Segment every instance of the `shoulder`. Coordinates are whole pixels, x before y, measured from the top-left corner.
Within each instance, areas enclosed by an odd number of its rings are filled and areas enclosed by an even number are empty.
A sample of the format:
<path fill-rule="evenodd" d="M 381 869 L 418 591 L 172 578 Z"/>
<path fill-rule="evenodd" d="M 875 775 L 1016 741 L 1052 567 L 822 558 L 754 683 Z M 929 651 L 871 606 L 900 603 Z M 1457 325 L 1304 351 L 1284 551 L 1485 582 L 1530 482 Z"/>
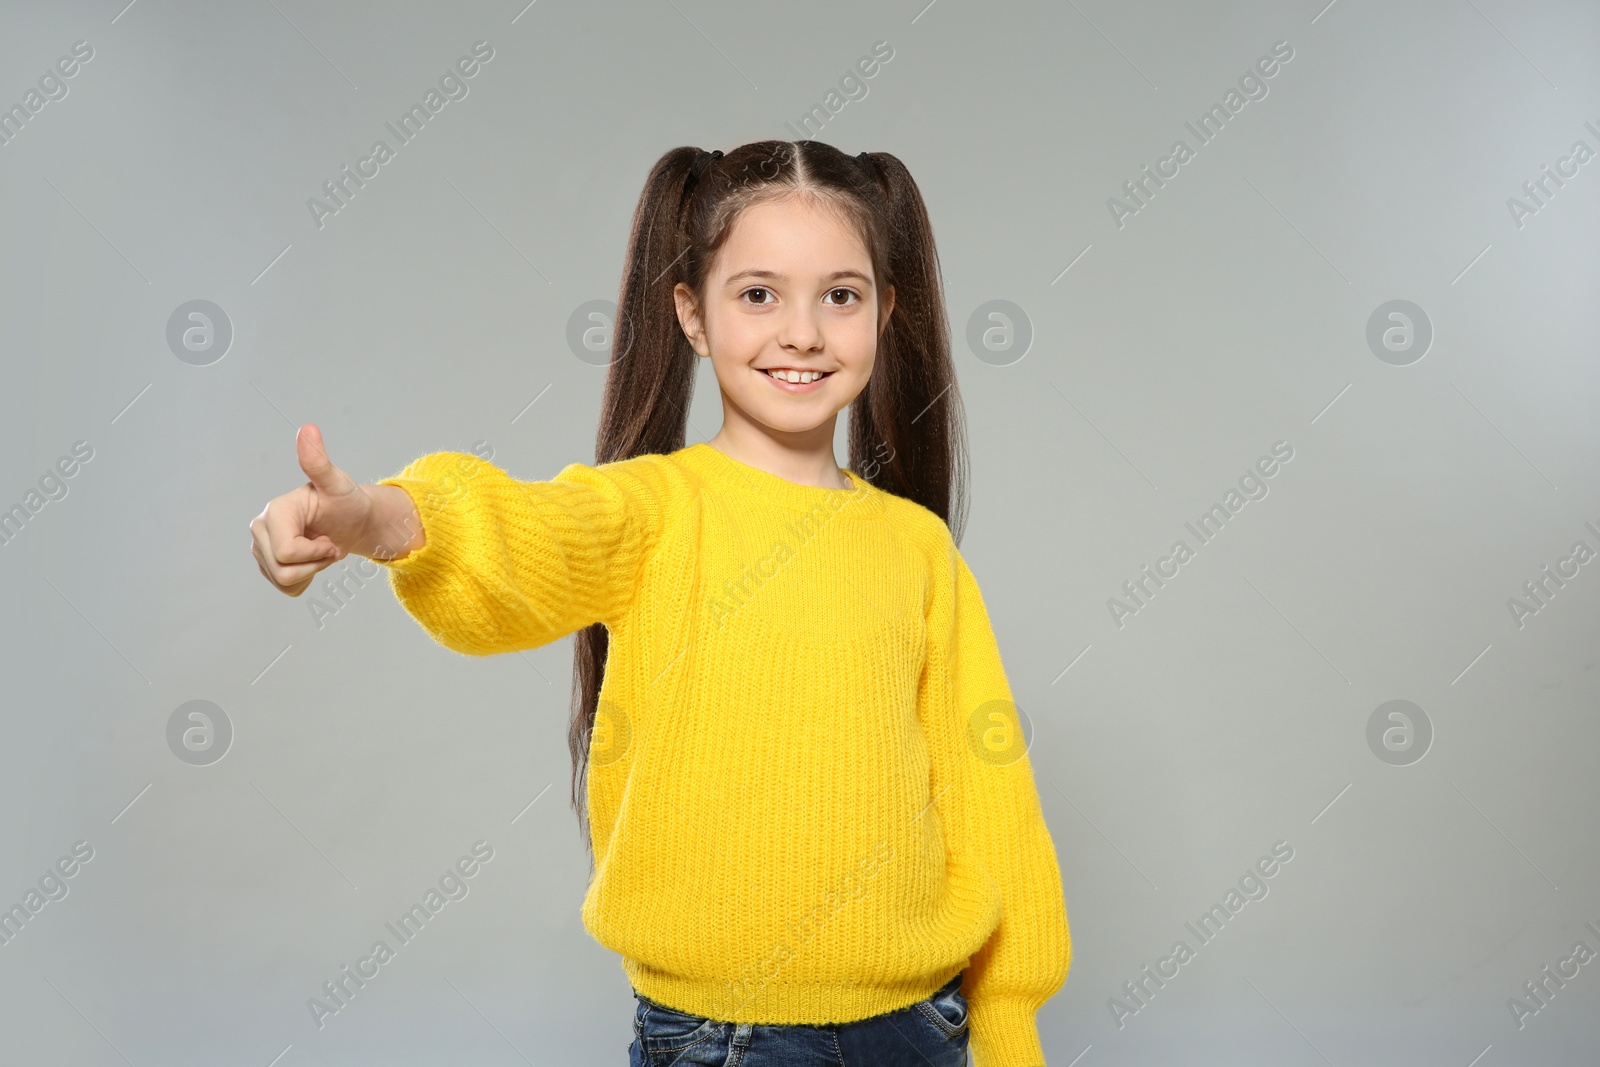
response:
<path fill-rule="evenodd" d="M 885 493 L 886 513 L 891 517 L 905 542 L 916 549 L 925 562 L 930 580 L 930 594 L 931 598 L 982 604 L 983 599 L 978 578 L 954 538 L 946 522 L 928 508 L 912 500 Z"/>
<path fill-rule="evenodd" d="M 586 482 L 592 484 L 608 483 L 633 495 L 644 495 L 664 504 L 680 492 L 688 483 L 685 473 L 668 455 L 649 453 L 622 459 L 599 463 L 581 461 L 568 463 L 555 477 L 559 479 Z"/>
<path fill-rule="evenodd" d="M 944 520 L 925 506 L 909 498 L 878 490 L 884 502 L 885 515 L 907 534 L 936 543 L 950 540 L 950 533 Z"/>
<path fill-rule="evenodd" d="M 929 571 L 937 579 L 942 574 L 953 577 L 959 560 L 959 550 L 944 519 L 927 507 L 910 499 L 882 491 L 884 517 L 888 520 L 906 545 L 925 561 Z"/>
<path fill-rule="evenodd" d="M 646 453 L 626 458 L 600 463 L 587 463 L 581 464 L 606 474 L 627 477 L 661 477 L 677 470 L 676 466 L 668 455 L 652 453 Z"/>

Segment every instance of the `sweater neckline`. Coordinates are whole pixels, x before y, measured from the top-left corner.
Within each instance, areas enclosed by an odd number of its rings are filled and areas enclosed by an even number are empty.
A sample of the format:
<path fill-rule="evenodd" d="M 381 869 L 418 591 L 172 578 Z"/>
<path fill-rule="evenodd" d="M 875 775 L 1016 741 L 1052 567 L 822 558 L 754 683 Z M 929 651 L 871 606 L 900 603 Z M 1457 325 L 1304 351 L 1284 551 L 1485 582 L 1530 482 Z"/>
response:
<path fill-rule="evenodd" d="M 803 485 L 735 459 L 705 441 L 685 447 L 680 454 L 692 464 L 719 484 L 756 495 L 774 503 L 804 510 L 826 505 L 832 510 L 842 507 L 859 494 L 859 500 L 876 502 L 874 486 L 850 468 L 839 468 L 855 488 L 851 490 Z"/>

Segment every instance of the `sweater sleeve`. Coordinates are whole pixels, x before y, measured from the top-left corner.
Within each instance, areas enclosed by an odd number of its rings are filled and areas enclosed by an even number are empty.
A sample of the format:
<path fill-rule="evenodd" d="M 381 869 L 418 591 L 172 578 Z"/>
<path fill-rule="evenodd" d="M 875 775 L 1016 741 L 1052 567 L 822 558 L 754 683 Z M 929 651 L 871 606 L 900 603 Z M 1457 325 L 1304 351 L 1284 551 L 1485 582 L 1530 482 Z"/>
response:
<path fill-rule="evenodd" d="M 975 1067 L 1042 1067 L 1045 1063 L 1035 1012 L 1064 984 L 1070 963 L 1070 937 L 1059 865 L 1038 796 L 1017 711 L 978 584 L 953 542 L 947 542 L 946 569 L 936 583 L 929 630 L 936 688 L 933 707 L 945 718 L 935 744 L 933 792 L 956 846 L 992 880 L 1001 900 L 1001 917 L 990 937 L 968 961 L 962 991 L 969 1004 L 970 1044 Z"/>
<path fill-rule="evenodd" d="M 395 475 L 378 482 L 404 488 L 417 508 L 425 538 L 423 546 L 394 560 L 374 559 L 387 568 L 397 600 L 439 643 L 464 654 L 482 655 L 536 648 L 596 622 L 614 622 L 628 610 L 662 525 L 666 492 L 659 467 L 644 456 L 600 465 L 571 463 L 548 481 L 521 481 L 476 456 L 458 452 L 436 452 L 417 458 Z M 397 542 L 410 539 L 397 530 Z"/>

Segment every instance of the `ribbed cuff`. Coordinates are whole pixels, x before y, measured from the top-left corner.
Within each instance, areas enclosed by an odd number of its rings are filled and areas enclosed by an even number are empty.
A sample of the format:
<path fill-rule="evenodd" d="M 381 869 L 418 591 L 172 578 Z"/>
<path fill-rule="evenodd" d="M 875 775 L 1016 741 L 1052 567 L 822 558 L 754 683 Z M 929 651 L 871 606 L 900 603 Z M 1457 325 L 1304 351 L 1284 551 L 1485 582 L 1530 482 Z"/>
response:
<path fill-rule="evenodd" d="M 469 523 L 466 479 L 474 472 L 445 469 L 438 475 L 431 473 L 436 467 L 424 456 L 393 477 L 379 480 L 376 484 L 396 486 L 406 491 L 417 509 L 423 527 L 424 545 L 397 559 L 370 558 L 399 575 L 405 575 L 410 585 L 427 585 L 442 577 L 459 563 L 457 556 Z M 395 540 L 408 540 L 414 531 L 393 531 Z"/>
<path fill-rule="evenodd" d="M 973 1058 L 974 1067 L 1045 1067 L 1045 1058 L 1037 1029 L 1036 1016 L 1037 1008 L 1032 1000 L 1015 996 L 1000 995 L 986 997 L 969 1002 L 969 1045 Z"/>

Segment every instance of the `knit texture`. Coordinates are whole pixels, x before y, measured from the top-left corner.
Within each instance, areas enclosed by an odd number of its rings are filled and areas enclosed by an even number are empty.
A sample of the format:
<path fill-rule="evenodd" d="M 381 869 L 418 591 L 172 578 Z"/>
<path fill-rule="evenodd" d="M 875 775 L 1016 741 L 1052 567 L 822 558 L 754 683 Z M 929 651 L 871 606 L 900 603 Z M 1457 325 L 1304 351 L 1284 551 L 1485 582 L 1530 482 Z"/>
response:
<path fill-rule="evenodd" d="M 609 653 L 589 752 L 588 809 L 596 866 L 581 909 L 589 933 L 618 954 L 633 988 L 668 1007 L 722 1021 L 828 1026 L 895 1011 L 927 997 L 963 968 L 975 1067 L 1038 1067 L 1044 1063 L 1035 1012 L 1066 981 L 1071 946 L 1060 873 L 991 624 L 976 581 L 939 516 L 846 470 L 852 491 L 801 486 L 702 444 L 595 466 L 573 462 L 548 481 L 523 481 L 468 453 L 432 452 L 381 482 L 407 490 L 424 524 L 425 545 L 386 566 L 396 598 L 438 643 L 463 654 L 484 655 L 539 647 L 598 621 L 609 629 Z"/>

